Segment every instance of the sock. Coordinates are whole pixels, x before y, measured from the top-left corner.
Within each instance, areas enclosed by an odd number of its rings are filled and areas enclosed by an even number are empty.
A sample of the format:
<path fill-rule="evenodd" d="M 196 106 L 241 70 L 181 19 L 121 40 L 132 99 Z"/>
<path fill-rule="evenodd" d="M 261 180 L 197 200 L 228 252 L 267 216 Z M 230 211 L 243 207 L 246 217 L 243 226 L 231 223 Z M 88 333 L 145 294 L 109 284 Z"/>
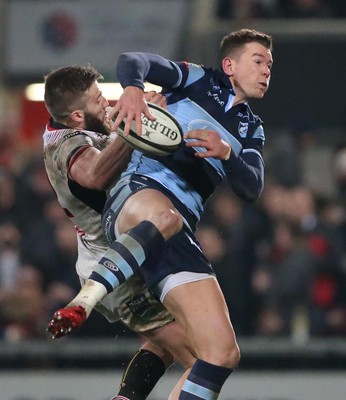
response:
<path fill-rule="evenodd" d="M 124 400 L 128 399 L 135 400 L 145 400 L 165 372 L 165 365 L 159 356 L 150 351 L 141 349 L 137 352 L 130 362 L 123 376 L 121 383 L 121 387 L 117 396 L 112 399 L 114 400 Z"/>
<path fill-rule="evenodd" d="M 135 273 L 149 255 L 159 256 L 165 247 L 165 241 L 161 233 L 151 221 L 143 221 L 125 233 L 120 235 L 118 239 L 114 241 L 103 257 L 100 261 L 96 269 L 92 273 L 89 278 L 102 284 L 106 289 L 108 293 L 125 281 Z"/>
<path fill-rule="evenodd" d="M 195 363 L 184 384 L 181 392 L 179 396 L 179 400 L 216 400 L 218 397 L 224 383 L 233 370 L 229 368 L 217 366 L 199 359 Z"/>

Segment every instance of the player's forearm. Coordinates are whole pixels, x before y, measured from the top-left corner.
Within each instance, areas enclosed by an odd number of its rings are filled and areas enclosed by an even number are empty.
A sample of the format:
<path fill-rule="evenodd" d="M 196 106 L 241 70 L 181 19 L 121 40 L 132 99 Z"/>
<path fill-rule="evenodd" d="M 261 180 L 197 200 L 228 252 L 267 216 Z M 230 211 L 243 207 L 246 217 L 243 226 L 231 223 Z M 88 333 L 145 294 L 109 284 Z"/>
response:
<path fill-rule="evenodd" d="M 224 168 L 229 183 L 232 189 L 237 196 L 246 201 L 253 202 L 257 200 L 263 190 L 264 184 L 264 166 L 263 159 L 258 154 L 249 152 L 251 153 L 246 153 L 241 157 L 237 157 L 233 154 L 231 154 L 230 159 L 224 162 Z"/>
<path fill-rule="evenodd" d="M 124 53 L 119 57 L 117 65 L 117 78 L 123 87 L 134 86 L 144 89 L 144 81 L 148 81 L 154 84 L 164 87 L 173 87 L 177 82 L 179 78 L 179 71 L 174 67 L 172 62 L 158 55 L 148 53 L 132 52 Z"/>
<path fill-rule="evenodd" d="M 118 180 L 121 174 L 124 170 L 130 160 L 131 156 L 133 150 L 118 136 L 112 143 L 103 150 L 95 160 L 92 169 L 92 173 L 99 190 L 105 190 L 114 182 Z"/>
<path fill-rule="evenodd" d="M 69 169 L 69 174 L 72 179 L 83 187 L 90 189 L 105 191 L 111 184 L 117 180 L 129 162 L 132 151 L 123 141 L 119 136 L 113 142 L 100 152 L 100 151 L 93 147 L 89 147 L 78 155 L 73 161 Z"/>

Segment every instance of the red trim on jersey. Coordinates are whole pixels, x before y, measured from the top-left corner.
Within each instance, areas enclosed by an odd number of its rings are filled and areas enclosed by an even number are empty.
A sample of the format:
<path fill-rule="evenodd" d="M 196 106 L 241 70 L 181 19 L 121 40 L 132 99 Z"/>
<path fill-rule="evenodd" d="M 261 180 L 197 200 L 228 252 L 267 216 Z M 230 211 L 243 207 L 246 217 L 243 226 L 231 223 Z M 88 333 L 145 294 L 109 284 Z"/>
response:
<path fill-rule="evenodd" d="M 122 396 L 118 395 L 118 396 L 112 398 L 111 400 L 131 400 L 129 398 Z"/>
<path fill-rule="evenodd" d="M 74 227 L 77 233 L 80 237 L 82 237 L 86 236 L 86 232 L 82 229 L 75 225 Z"/>
<path fill-rule="evenodd" d="M 73 218 L 74 216 L 67 208 L 63 207 L 63 209 L 68 218 Z"/>
<path fill-rule="evenodd" d="M 94 147 L 90 145 L 86 145 L 82 147 L 77 151 L 75 153 L 71 158 L 69 164 L 67 172 L 67 175 L 70 176 L 70 170 L 72 166 L 80 155 L 85 151 L 91 147 Z"/>
<path fill-rule="evenodd" d="M 48 131 L 52 131 L 57 130 L 57 129 L 51 126 L 50 122 L 49 122 L 46 127 Z"/>
<path fill-rule="evenodd" d="M 186 61 L 182 61 L 182 63 L 186 68 L 189 72 L 189 63 Z"/>

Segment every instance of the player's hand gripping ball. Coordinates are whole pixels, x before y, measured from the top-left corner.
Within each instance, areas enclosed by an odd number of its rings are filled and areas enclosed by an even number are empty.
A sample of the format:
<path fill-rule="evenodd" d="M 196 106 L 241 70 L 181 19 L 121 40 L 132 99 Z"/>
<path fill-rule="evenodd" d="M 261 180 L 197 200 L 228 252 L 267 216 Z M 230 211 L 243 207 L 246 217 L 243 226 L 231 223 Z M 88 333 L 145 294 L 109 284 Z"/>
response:
<path fill-rule="evenodd" d="M 147 103 L 151 114 L 157 119 L 154 121 L 150 121 L 142 114 L 142 132 L 139 137 L 136 133 L 136 125 L 133 121 L 131 129 L 128 135 L 124 135 L 125 119 L 118 128 L 117 132 L 130 146 L 134 148 L 150 155 L 161 156 L 170 155 L 174 153 L 179 149 L 183 142 L 183 132 L 181 127 L 177 120 L 165 109 L 153 103 Z"/>
<path fill-rule="evenodd" d="M 76 330 L 83 324 L 86 319 L 86 312 L 82 306 L 71 306 L 73 307 L 64 308 L 59 310 L 54 313 L 53 318 L 49 323 L 46 331 L 51 334 L 52 339 L 60 338 Z"/>

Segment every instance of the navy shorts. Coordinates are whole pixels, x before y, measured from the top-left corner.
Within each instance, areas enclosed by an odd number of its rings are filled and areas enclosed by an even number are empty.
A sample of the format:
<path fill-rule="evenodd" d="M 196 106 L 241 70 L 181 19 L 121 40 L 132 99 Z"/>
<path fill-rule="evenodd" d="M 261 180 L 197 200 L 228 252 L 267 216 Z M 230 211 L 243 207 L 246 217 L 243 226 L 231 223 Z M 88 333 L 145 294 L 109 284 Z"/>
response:
<path fill-rule="evenodd" d="M 167 196 L 185 219 L 186 223 L 181 231 L 166 242 L 164 251 L 159 261 L 151 261 L 150 256 L 139 269 L 139 274 L 144 280 L 149 288 L 153 289 L 160 281 L 170 274 L 185 271 L 200 273 L 215 274 L 209 261 L 203 252 L 194 233 L 196 226 L 196 221 L 193 217 L 179 200 L 157 182 L 147 178 L 133 175 L 131 179 L 113 196 L 108 199 L 103 214 L 102 221 L 105 234 L 110 243 L 115 240 L 114 227 L 117 217 L 125 201 L 133 194 L 143 189 L 148 188 L 159 190 Z"/>

